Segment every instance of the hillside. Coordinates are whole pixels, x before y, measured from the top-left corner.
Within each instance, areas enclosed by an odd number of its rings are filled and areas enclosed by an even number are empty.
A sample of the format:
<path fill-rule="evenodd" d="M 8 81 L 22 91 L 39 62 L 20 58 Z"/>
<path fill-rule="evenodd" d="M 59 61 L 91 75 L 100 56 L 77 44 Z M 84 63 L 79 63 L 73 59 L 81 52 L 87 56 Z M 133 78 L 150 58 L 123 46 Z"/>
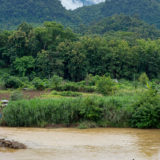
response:
<path fill-rule="evenodd" d="M 85 6 L 72 11 L 70 10 L 66 10 L 64 6 L 62 6 L 60 0 L 34 0 L 36 1 L 30 0 L 0 0 L 0 27 L 4 29 L 12 29 L 16 26 L 25 21 L 33 24 L 37 26 L 41 24 L 45 21 L 57 21 L 61 23 L 66 26 L 70 26 L 74 27 L 82 24 L 86 25 L 92 23 L 101 19 L 107 17 L 117 14 L 133 15 L 137 15 L 141 19 L 150 24 L 154 24 L 160 27 L 160 19 L 159 21 L 160 13 L 160 0 L 107 0 L 106 2 L 95 4 L 103 0 L 78 0 L 73 2 L 75 3 L 79 2 L 83 5 L 96 4 L 91 6 Z M 67 1 L 63 0 L 69 5 L 72 5 Z"/>
<path fill-rule="evenodd" d="M 52 21 L 54 20 L 66 23 L 70 22 L 72 18 L 71 17 L 63 6 L 62 6 L 60 1 L 58 0 L 34 0 L 36 1 L 28 0 L 0 0 L 0 23 L 2 28 L 6 28 L 17 25 L 25 21 L 29 22 L 30 23 L 41 23 L 44 21 Z"/>
<path fill-rule="evenodd" d="M 81 27 L 79 32 L 80 32 L 84 34 L 97 34 L 104 35 L 117 32 L 119 33 L 120 31 L 121 33 L 128 32 L 133 33 L 135 34 L 130 34 L 130 36 L 133 35 L 137 37 L 135 38 L 145 38 L 145 39 L 149 38 L 153 39 L 158 38 L 160 37 L 160 30 L 159 30 L 154 26 L 146 23 L 135 16 L 134 17 L 121 14 L 122 15 L 115 15 L 110 17 L 104 18 L 98 21 L 95 21 L 90 24 L 89 25 L 82 28 Z M 121 35 L 117 36 L 118 37 Z"/>
<path fill-rule="evenodd" d="M 94 19 L 98 21 L 99 17 L 104 17 L 111 16 L 115 14 L 119 14 L 122 13 L 128 15 L 136 15 L 138 16 L 145 21 L 150 24 L 154 24 L 160 27 L 160 23 L 159 19 L 160 15 L 160 1 L 158 0 L 108 0 L 104 3 L 92 6 L 80 8 L 76 10 L 73 11 L 74 14 L 78 15 L 83 22 L 84 23 L 89 23 L 93 21 L 93 17 L 94 15 Z M 95 15 L 95 11 L 96 9 L 96 13 Z"/>

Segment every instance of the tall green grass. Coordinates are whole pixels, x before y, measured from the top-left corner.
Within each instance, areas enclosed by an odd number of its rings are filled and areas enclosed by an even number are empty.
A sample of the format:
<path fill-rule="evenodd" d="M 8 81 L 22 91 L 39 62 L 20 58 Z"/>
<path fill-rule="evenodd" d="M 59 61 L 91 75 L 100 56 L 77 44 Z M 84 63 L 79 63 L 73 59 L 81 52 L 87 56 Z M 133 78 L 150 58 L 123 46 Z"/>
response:
<path fill-rule="evenodd" d="M 49 99 L 35 99 L 29 100 L 11 101 L 7 107 L 3 110 L 3 114 L 2 123 L 8 126 L 33 127 L 31 126 L 39 127 L 43 127 L 53 125 L 61 124 L 66 126 L 79 125 L 79 128 L 96 127 L 94 126 L 105 127 L 124 127 L 147 128 L 160 128 L 160 96 L 158 91 L 152 88 L 145 91 L 141 97 L 139 92 L 123 93 L 118 93 L 113 96 L 100 96 L 78 97 L 74 98 L 68 97 Z"/>
<path fill-rule="evenodd" d="M 41 126 L 57 124 L 64 124 L 67 126 L 85 121 L 89 121 L 94 122 L 101 124 L 105 122 L 109 126 L 120 126 L 122 127 L 128 123 L 128 116 L 131 114 L 127 111 L 127 107 L 123 107 L 121 103 L 118 99 L 116 100 L 111 98 L 109 99 L 102 97 L 88 97 L 84 98 L 80 97 L 81 98 L 73 98 L 41 99 L 23 100 L 14 102 L 10 102 L 8 106 L 4 109 L 3 114 L 3 123 L 8 126 L 19 126 L 23 127 L 24 126 L 28 127 L 35 126 L 41 127 Z"/>

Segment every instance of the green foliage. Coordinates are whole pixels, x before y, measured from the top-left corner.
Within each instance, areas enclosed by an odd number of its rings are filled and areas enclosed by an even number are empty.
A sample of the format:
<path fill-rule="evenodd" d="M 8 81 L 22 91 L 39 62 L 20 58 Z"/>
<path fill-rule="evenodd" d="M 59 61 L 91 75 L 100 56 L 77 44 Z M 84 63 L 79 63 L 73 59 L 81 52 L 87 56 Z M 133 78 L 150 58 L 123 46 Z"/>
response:
<path fill-rule="evenodd" d="M 105 95 L 110 95 L 114 94 L 117 89 L 116 84 L 110 77 L 102 76 L 104 77 L 102 77 L 98 80 L 96 84 L 97 88 L 97 91 L 102 94 Z"/>
<path fill-rule="evenodd" d="M 84 100 L 84 105 L 83 103 L 82 108 L 80 112 L 81 116 L 83 116 L 84 120 L 97 121 L 101 119 L 103 112 L 103 107 L 102 109 L 100 105 L 99 107 L 99 101 L 93 100 L 95 98 L 89 98 L 91 97 L 87 98 Z"/>
<path fill-rule="evenodd" d="M 39 78 L 37 77 L 33 79 L 32 83 L 35 87 L 37 90 L 44 90 L 46 86 L 45 82 Z"/>
<path fill-rule="evenodd" d="M 32 23 L 36 23 L 38 24 L 48 20 L 55 20 L 68 23 L 71 21 L 69 16 L 67 12 L 63 6 L 62 8 L 61 2 L 58 0 L 49 0 L 44 2 L 43 0 L 35 1 L 24 1 L 20 3 L 19 2 L 18 0 L 10 0 L 6 1 L 1 1 L 1 7 L 0 14 L 2 15 L 0 19 L 3 25 L 3 28 L 9 28 L 11 29 L 15 26 L 22 22 L 26 21 Z M 13 13 L 15 14 L 10 14 Z"/>
<path fill-rule="evenodd" d="M 62 83 L 63 78 L 56 75 L 54 75 L 50 80 L 50 87 L 53 89 L 58 89 L 58 88 Z"/>
<path fill-rule="evenodd" d="M 138 100 L 140 101 L 136 102 L 133 106 L 133 109 L 131 121 L 131 125 L 132 127 L 143 128 L 160 128 L 160 123 L 159 125 L 160 119 L 160 98 L 155 89 L 150 89 Z"/>
<path fill-rule="evenodd" d="M 14 91 L 14 93 L 13 91 L 10 97 L 10 100 L 13 101 L 22 100 L 23 99 L 23 95 L 22 92 L 18 91 Z"/>
<path fill-rule="evenodd" d="M 148 37 L 152 39 L 155 39 L 159 37 L 160 36 L 160 32 L 157 28 L 146 23 L 136 17 L 126 15 L 120 14 L 122 15 L 114 15 L 110 17 L 104 18 L 97 21 L 97 20 L 93 23 L 92 24 L 87 26 L 86 29 L 81 30 L 82 33 L 95 34 L 101 34 L 101 35 L 105 34 L 106 37 L 111 36 L 116 38 L 123 37 L 120 39 L 127 39 L 129 40 L 142 38 L 147 39 Z"/>
<path fill-rule="evenodd" d="M 46 22 L 40 27 L 33 28 L 28 24 L 24 23 L 19 26 L 17 30 L 12 32 L 2 31 L 0 33 L 0 61 L 3 61 L 4 65 L 8 67 L 12 75 L 25 76 L 29 77 L 29 80 L 33 80 L 36 76 L 42 79 L 49 79 L 55 75 L 59 76 L 66 80 L 78 82 L 84 80 L 86 77 L 86 82 L 87 86 L 79 87 L 82 88 L 86 87 L 85 90 L 92 90 L 90 86 L 95 85 L 95 82 L 98 76 L 109 75 L 113 78 L 120 79 L 124 78 L 129 80 L 133 80 L 133 75 L 135 75 L 134 79 L 138 79 L 139 75 L 144 72 L 148 75 L 149 79 L 157 78 L 159 77 L 160 59 L 160 40 L 152 40 L 148 39 L 146 40 L 142 39 L 138 40 L 132 38 L 130 34 L 128 36 L 131 38 L 125 40 L 122 38 L 118 38 L 120 33 L 127 31 L 131 32 L 132 28 L 136 33 L 142 23 L 135 18 L 128 16 L 121 15 L 119 16 L 114 16 L 108 19 L 103 22 L 109 30 L 112 30 L 112 26 L 118 33 L 118 29 L 123 29 L 122 25 L 125 21 L 124 25 L 125 31 L 121 31 L 113 37 L 109 35 L 102 36 L 98 35 L 82 36 L 77 35 L 69 29 L 64 28 L 64 26 L 55 22 Z M 152 35 L 152 32 L 146 32 Z M 154 35 L 158 36 L 158 32 Z M 89 77 L 90 74 L 94 76 Z M 129 19 L 129 22 L 126 20 Z M 104 22 L 107 21 L 107 24 Z M 73 90 L 77 91 L 78 89 Z M 153 39 L 155 38 L 149 37 Z"/>
<path fill-rule="evenodd" d="M 108 121 L 111 125 L 115 124 L 115 126 L 123 126 L 127 118 L 128 118 L 124 108 L 116 106 L 118 104 L 116 103 L 112 103 L 112 106 L 110 101 L 106 101 L 104 98 L 98 97 L 91 97 L 89 98 L 65 98 L 55 99 L 57 98 L 51 99 L 33 99 L 29 101 L 25 100 L 10 102 L 8 106 L 3 110 L 3 123 L 4 123 L 9 126 L 42 126 L 43 124 L 47 125 L 56 124 L 64 124 L 68 126 L 74 124 L 81 122 L 92 121 L 91 125 L 88 126 L 92 127 L 96 125 L 94 124 L 96 123 L 103 120 Z M 81 126 L 82 129 L 82 123 L 80 126 Z"/>
<path fill-rule="evenodd" d="M 59 92 L 55 91 L 52 91 L 53 96 L 54 95 L 58 95 L 68 97 L 75 97 L 82 96 L 82 94 L 78 92 L 66 91 Z"/>
<path fill-rule="evenodd" d="M 147 85 L 147 84 L 149 81 L 149 79 L 146 73 L 142 73 L 139 78 L 139 82 L 143 85 Z"/>
<path fill-rule="evenodd" d="M 16 88 L 14 89 L 21 87 L 22 86 L 22 82 L 19 78 L 14 76 L 10 76 L 7 74 L 5 74 L 2 78 L 4 86 L 7 88 Z"/>
<path fill-rule="evenodd" d="M 57 88 L 58 91 L 72 91 L 76 92 L 74 91 L 83 92 L 92 92 L 96 91 L 96 90 L 95 86 L 87 86 L 83 84 L 81 84 L 77 82 L 78 83 L 74 82 L 66 82 L 64 83 Z"/>
<path fill-rule="evenodd" d="M 100 79 L 100 76 L 96 75 L 97 76 L 93 76 L 92 74 L 91 74 L 87 75 L 87 77 L 85 79 L 85 81 L 86 85 L 93 86 L 95 86 L 97 81 Z"/>
<path fill-rule="evenodd" d="M 35 62 L 34 58 L 31 56 L 24 56 L 21 58 L 16 58 L 16 59 L 13 63 L 13 67 L 15 68 L 15 72 L 16 70 L 19 74 L 19 75 L 23 77 L 30 74 L 33 70 L 35 66 L 34 64 Z"/>
<path fill-rule="evenodd" d="M 82 24 L 89 24 L 94 21 L 98 21 L 100 19 L 114 15 L 118 14 L 118 15 L 122 14 L 129 15 L 133 15 L 137 18 L 141 18 L 142 19 L 149 24 L 154 24 L 158 26 L 159 26 L 160 22 L 159 24 L 158 18 L 160 14 L 160 1 L 158 0 L 150 1 L 152 0 L 132 0 L 134 1 L 126 0 L 106 0 L 105 3 L 102 3 L 100 4 L 87 7 L 83 7 L 78 9 L 72 12 L 74 13 L 71 14 L 74 14 L 78 17 L 80 17 L 81 23 Z M 130 25 L 131 20 L 127 18 L 125 22 L 124 20 L 124 24 L 127 23 Z M 103 28 L 103 26 L 101 27 L 99 26 L 98 28 Z"/>

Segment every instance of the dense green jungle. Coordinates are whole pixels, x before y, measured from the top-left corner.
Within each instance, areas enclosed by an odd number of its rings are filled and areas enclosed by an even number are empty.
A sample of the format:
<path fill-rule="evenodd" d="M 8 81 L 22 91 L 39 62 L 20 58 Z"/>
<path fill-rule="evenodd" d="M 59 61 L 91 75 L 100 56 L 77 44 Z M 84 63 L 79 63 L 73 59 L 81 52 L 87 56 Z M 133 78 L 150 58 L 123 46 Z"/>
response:
<path fill-rule="evenodd" d="M 0 32 L 0 100 L 5 99 L 9 100 L 9 104 L 3 108 L 3 104 L 0 104 L 0 113 L 1 117 L 0 122 L 1 126 L 24 127 L 53 127 L 60 126 L 85 128 L 104 127 L 122 127 L 145 128 L 160 128 L 160 41 L 160 32 L 158 19 L 160 12 L 160 0 L 131 0 L 113 0 L 91 6 L 79 8 L 73 11 L 67 10 L 56 0 L 46 0 L 18 2 L 17 0 L 9 1 L 0 0 L 1 5 L 0 14 L 1 29 Z"/>

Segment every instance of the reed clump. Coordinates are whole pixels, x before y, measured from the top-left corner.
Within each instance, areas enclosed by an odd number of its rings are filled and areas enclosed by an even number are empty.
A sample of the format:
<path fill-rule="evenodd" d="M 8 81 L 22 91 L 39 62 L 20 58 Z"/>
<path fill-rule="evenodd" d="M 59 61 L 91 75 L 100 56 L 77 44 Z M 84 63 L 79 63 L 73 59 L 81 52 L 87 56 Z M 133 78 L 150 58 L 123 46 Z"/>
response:
<path fill-rule="evenodd" d="M 95 96 L 93 97 L 84 97 L 72 98 L 38 99 L 26 100 L 14 101 L 10 102 L 8 106 L 4 109 L 2 122 L 8 126 L 29 127 L 34 126 L 39 127 L 43 127 L 48 125 L 61 124 L 65 124 L 66 126 L 70 126 L 74 124 L 78 124 L 87 121 L 91 121 L 98 124 L 102 124 L 99 122 L 106 122 L 110 125 L 119 126 L 123 127 L 123 123 L 125 125 L 128 118 L 128 113 L 126 113 L 126 107 L 122 107 L 121 103 L 113 99 L 106 99 L 103 97 L 99 97 Z"/>

